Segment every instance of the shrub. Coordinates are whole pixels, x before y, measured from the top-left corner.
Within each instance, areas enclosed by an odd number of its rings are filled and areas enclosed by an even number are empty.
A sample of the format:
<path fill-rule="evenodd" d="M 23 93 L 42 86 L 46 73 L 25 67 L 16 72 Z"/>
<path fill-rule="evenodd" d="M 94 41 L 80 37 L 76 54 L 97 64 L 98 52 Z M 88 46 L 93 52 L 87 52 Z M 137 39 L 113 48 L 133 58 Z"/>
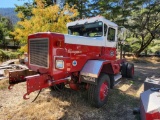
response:
<path fill-rule="evenodd" d="M 22 55 L 18 52 L 7 51 L 0 49 L 0 61 L 2 61 L 10 59 L 16 59 L 20 57 L 18 56 Z"/>

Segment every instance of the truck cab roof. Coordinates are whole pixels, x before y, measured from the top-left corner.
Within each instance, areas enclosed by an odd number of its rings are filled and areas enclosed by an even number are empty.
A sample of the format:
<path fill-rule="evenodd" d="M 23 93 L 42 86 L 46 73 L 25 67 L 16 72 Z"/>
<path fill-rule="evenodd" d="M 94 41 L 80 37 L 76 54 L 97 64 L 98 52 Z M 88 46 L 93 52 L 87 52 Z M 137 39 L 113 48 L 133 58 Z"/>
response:
<path fill-rule="evenodd" d="M 118 25 L 113 22 L 112 22 L 108 20 L 102 16 L 97 16 L 95 17 L 94 17 L 86 19 L 77 20 L 73 22 L 67 23 L 67 27 L 72 26 L 79 25 L 87 23 L 92 23 L 96 21 L 99 22 L 97 21 L 101 21 L 107 25 L 113 27 L 118 27 Z"/>

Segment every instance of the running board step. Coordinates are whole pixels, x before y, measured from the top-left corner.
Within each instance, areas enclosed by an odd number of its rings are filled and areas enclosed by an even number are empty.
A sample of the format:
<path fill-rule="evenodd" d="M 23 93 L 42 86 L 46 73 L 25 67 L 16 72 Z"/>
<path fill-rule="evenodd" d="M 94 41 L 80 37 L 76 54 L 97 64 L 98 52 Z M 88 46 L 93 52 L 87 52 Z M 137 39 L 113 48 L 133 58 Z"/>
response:
<path fill-rule="evenodd" d="M 121 74 L 118 74 L 114 76 L 114 86 L 118 85 L 121 81 L 120 78 L 121 80 L 122 76 Z"/>
<path fill-rule="evenodd" d="M 120 74 L 118 74 L 114 76 L 114 80 L 115 82 L 119 80 L 121 77 L 122 79 L 122 75 Z"/>

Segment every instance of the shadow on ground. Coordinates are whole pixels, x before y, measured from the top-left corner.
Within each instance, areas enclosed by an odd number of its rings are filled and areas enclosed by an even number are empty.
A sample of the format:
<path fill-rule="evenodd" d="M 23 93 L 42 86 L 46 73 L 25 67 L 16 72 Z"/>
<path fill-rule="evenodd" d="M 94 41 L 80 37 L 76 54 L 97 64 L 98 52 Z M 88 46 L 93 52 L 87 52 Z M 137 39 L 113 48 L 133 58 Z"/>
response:
<path fill-rule="evenodd" d="M 120 84 L 110 91 L 109 97 L 107 103 L 103 107 L 98 109 L 93 107 L 87 99 L 87 91 L 74 91 L 70 89 L 66 88 L 62 92 L 55 91 L 51 91 L 48 89 L 43 90 L 40 95 L 34 103 L 28 102 L 21 99 L 23 94 L 22 92 L 26 92 L 25 84 L 18 84 L 14 89 L 13 94 L 9 91 L 5 89 L 0 89 L 0 102 L 2 105 L 0 115 L 0 120 L 17 120 L 15 119 L 24 120 L 41 120 L 39 119 L 48 120 L 133 120 L 137 119 L 132 113 L 134 107 L 139 107 L 139 96 L 143 89 L 143 83 L 146 78 L 155 75 L 155 76 L 159 75 L 160 68 L 160 64 L 144 63 L 135 63 L 135 76 L 133 79 L 129 79 L 123 78 Z M 11 104 L 12 106 L 7 105 L 9 100 L 16 104 Z M 30 101 L 36 96 L 36 92 L 34 92 L 33 95 L 34 96 Z M 2 103 L 7 101 L 5 104 Z"/>
<path fill-rule="evenodd" d="M 66 106 L 60 106 L 65 110 L 66 110 L 65 114 L 60 118 L 58 119 L 65 120 L 118 120 L 134 120 L 135 118 L 135 116 L 131 114 L 134 107 L 138 107 L 139 105 L 139 99 L 133 96 L 125 94 L 125 93 L 116 89 L 110 91 L 110 94 L 106 105 L 101 108 L 98 109 L 93 107 L 87 99 L 87 92 L 85 91 L 73 91 L 69 89 L 65 88 L 66 89 L 60 92 L 51 91 L 51 96 L 52 94 L 53 98 L 57 98 L 61 101 L 66 101 L 70 103 L 70 105 Z M 50 97 L 50 102 L 52 102 L 52 97 Z"/>

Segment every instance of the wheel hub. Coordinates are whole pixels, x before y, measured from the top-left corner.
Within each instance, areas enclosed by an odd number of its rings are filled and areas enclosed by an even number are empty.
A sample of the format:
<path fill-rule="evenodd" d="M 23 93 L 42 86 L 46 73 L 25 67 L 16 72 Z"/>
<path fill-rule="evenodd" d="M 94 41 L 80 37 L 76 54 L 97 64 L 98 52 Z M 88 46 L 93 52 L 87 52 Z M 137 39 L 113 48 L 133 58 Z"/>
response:
<path fill-rule="evenodd" d="M 100 95 L 99 96 L 101 101 L 103 101 L 107 95 L 108 93 L 108 86 L 107 82 L 106 82 L 102 83 L 102 84 L 100 88 Z"/>

